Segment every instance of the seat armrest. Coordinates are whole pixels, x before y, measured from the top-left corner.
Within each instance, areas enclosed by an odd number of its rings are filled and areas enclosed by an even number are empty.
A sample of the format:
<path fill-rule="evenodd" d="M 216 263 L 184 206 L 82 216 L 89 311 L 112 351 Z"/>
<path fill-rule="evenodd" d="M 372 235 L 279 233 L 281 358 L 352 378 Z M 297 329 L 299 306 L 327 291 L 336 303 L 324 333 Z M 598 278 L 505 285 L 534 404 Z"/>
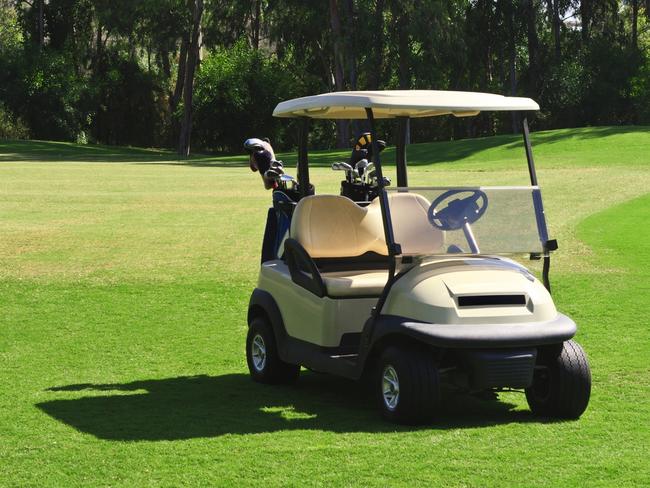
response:
<path fill-rule="evenodd" d="M 326 289 L 319 271 L 313 260 L 301 244 L 295 239 L 289 238 L 284 241 L 284 258 L 287 264 L 293 282 L 320 297 L 326 296 Z"/>

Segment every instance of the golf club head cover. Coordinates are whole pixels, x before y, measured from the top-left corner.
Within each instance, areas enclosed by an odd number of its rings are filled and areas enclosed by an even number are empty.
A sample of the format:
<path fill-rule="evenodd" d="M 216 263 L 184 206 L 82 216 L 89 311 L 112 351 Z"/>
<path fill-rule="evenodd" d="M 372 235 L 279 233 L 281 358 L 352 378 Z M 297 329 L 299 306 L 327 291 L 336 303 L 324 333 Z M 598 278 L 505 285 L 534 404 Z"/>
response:
<path fill-rule="evenodd" d="M 370 160 L 372 156 L 372 137 L 370 132 L 365 132 L 358 136 L 357 141 L 354 146 L 350 160 L 350 164 L 353 166 L 362 159 L 366 159 Z M 386 146 L 385 141 L 381 140 L 377 140 L 380 153 Z"/>
<path fill-rule="evenodd" d="M 249 165 L 252 172 L 259 171 L 262 177 L 266 189 L 273 189 L 277 187 L 277 181 L 265 177 L 265 173 L 271 168 L 276 161 L 274 151 L 268 139 L 249 138 L 244 143 L 244 147 L 249 153 Z M 279 162 L 280 173 L 282 173 L 282 163 Z M 277 165 L 273 169 L 277 171 Z"/>

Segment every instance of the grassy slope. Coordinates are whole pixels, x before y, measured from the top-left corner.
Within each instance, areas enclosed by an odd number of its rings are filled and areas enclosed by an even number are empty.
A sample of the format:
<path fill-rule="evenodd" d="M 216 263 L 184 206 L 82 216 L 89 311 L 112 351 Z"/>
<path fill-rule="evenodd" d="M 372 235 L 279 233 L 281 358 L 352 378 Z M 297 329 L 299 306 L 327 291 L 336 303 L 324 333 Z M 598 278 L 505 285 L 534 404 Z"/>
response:
<path fill-rule="evenodd" d="M 647 216 L 650 212 L 648 159 L 650 135 L 645 129 L 597 128 L 535 134 L 536 155 L 552 230 L 562 246 L 552 270 L 557 306 L 579 322 L 579 337 L 591 359 L 595 386 L 591 406 L 579 422 L 551 423 L 532 419 L 520 394 L 501 395 L 502 403 L 452 399 L 439 425 L 418 429 L 396 427 L 377 420 L 371 401 L 352 383 L 305 373 L 296 388 L 264 388 L 247 380 L 242 348 L 247 297 L 255 281 L 260 238 L 268 195 L 239 158 L 202 158 L 178 166 L 167 153 L 45 143 L 0 143 L 0 217 L 0 438 L 0 485 L 177 485 L 252 484 L 263 479 L 270 485 L 388 485 L 438 482 L 453 486 L 516 486 L 649 485 L 650 475 L 645 453 L 650 442 L 647 394 L 650 379 L 647 326 L 648 290 Z M 508 137 L 414 146 L 409 153 L 413 184 L 525 183 L 521 149 Z M 336 191 L 337 176 L 323 167 L 312 174 L 320 190 Z M 323 152 L 313 159 L 323 165 L 337 157 Z"/>

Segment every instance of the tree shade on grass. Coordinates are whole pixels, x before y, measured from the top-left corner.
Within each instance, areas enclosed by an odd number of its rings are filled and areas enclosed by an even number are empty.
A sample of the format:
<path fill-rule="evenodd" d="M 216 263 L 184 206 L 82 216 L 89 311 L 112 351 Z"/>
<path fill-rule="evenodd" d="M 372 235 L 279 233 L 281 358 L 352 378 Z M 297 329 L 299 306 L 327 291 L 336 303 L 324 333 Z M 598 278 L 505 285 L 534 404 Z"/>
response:
<path fill-rule="evenodd" d="M 2 144 L 0 154 L 0 486 L 260 485 L 389 486 L 647 486 L 650 476 L 644 447 L 650 444 L 648 392 L 650 378 L 647 323 L 648 289 L 647 217 L 650 212 L 649 131 L 595 128 L 538 134 L 535 148 L 552 236 L 561 242 L 551 274 L 557 306 L 580 324 L 578 338 L 590 357 L 595 383 L 587 412 L 577 422 L 553 422 L 531 416 L 522 394 L 499 394 L 499 402 L 465 396 L 447 398 L 441 419 L 430 427 L 408 428 L 381 422 L 369 395 L 355 383 L 304 371 L 296 387 L 264 387 L 248 380 L 243 349 L 248 296 L 255 284 L 263 224 L 270 197 L 256 176 L 231 158 L 206 158 L 180 165 L 170 155 L 110 148 L 94 160 L 88 148 L 37 143 Z M 508 138 L 415 146 L 410 151 L 413 184 L 510 184 L 527 182 L 523 149 Z M 338 175 L 322 166 L 312 173 L 319 192 L 337 191 Z M 322 152 L 315 157 L 324 166 L 340 156 Z"/>

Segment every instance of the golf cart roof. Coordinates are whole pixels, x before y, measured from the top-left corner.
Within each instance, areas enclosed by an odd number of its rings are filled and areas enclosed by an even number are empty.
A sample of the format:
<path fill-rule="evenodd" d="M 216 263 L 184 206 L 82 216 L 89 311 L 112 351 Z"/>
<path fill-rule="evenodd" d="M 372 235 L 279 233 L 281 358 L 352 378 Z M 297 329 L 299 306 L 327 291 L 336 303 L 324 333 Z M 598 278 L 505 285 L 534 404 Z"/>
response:
<path fill-rule="evenodd" d="M 539 110 L 538 104 L 530 98 L 516 97 L 508 97 L 496 94 L 472 92 L 427 90 L 387 90 L 383 91 L 358 91 L 334 92 L 288 100 L 278 104 L 272 114 L 277 117 L 305 117 L 319 119 L 367 119 L 366 108 L 372 108 L 375 118 L 382 119 L 405 117 L 413 118 L 449 115 L 460 117 L 477 115 L 480 111 L 510 111 Z"/>

